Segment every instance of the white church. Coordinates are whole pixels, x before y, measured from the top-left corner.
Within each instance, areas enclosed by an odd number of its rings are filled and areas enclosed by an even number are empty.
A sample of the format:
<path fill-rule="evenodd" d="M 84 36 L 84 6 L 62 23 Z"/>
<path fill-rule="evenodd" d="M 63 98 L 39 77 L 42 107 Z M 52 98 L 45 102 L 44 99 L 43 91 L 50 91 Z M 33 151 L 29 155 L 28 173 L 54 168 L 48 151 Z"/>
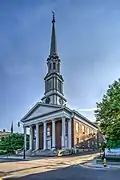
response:
<path fill-rule="evenodd" d="M 65 98 L 63 90 L 64 80 L 61 74 L 60 69 L 61 61 L 58 55 L 56 38 L 55 21 L 55 17 L 53 13 L 52 26 L 52 31 L 51 40 L 50 53 L 47 60 L 47 73 L 44 78 L 45 86 L 45 90 L 44 95 L 39 102 L 37 102 L 33 108 L 21 119 L 24 129 L 24 136 L 25 150 L 32 152 L 39 152 L 47 149 L 51 150 L 56 148 L 57 149 L 64 149 L 79 148 L 79 149 L 84 147 L 86 149 L 97 148 L 97 131 L 98 129 L 96 125 L 78 112 L 67 107 L 67 99 Z M 29 150 L 26 149 L 26 128 L 30 128 Z"/>

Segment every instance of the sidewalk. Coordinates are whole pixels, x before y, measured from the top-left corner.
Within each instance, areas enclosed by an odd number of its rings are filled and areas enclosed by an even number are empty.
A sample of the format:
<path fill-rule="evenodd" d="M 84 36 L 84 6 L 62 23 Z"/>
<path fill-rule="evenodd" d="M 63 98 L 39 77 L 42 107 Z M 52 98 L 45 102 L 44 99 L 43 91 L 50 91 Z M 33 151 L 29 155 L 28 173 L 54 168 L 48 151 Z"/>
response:
<path fill-rule="evenodd" d="M 47 170 L 51 166 L 55 168 L 59 168 L 65 166 L 67 167 L 73 165 L 77 163 L 81 163 L 85 162 L 89 160 L 91 160 L 98 156 L 98 153 L 95 153 L 95 154 L 80 156 L 75 157 L 71 157 L 69 156 L 68 158 L 63 156 L 64 157 L 57 157 L 59 158 L 54 157 L 41 159 L 25 161 L 9 162 L 4 162 L 0 163 L 0 172 L 5 173 L 3 174 L 8 174 L 16 172 L 25 171 L 23 170 L 28 170 L 36 168 L 39 168 L 43 170 L 41 171 L 45 171 L 47 166 Z"/>
<path fill-rule="evenodd" d="M 2 161 L 3 163 L 5 159 L 6 162 L 8 160 L 15 161 L 13 160 L 18 161 L 22 161 L 33 160 L 38 159 L 38 157 L 34 157 L 33 155 L 33 157 L 29 156 L 26 156 L 24 160 L 23 157 L 24 156 L 0 156 L 0 163 Z M 42 159 L 42 157 L 39 157 L 39 159 Z M 44 158 L 45 160 L 45 157 Z"/>

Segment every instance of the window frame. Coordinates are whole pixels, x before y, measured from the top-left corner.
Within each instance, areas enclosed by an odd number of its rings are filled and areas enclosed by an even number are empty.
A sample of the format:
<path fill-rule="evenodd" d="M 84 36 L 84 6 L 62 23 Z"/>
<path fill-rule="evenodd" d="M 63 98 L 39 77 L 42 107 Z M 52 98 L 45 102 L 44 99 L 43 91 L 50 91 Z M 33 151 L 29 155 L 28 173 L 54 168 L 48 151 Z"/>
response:
<path fill-rule="evenodd" d="M 76 122 L 76 132 L 79 133 L 79 122 Z"/>
<path fill-rule="evenodd" d="M 79 138 L 77 136 L 76 141 L 77 146 L 79 143 Z"/>

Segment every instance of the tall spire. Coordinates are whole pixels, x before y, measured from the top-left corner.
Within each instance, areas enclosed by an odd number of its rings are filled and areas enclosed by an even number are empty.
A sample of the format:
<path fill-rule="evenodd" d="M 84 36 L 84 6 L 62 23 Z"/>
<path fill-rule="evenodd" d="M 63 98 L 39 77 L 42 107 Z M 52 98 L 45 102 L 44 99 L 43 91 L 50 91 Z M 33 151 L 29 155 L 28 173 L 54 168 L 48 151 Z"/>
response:
<path fill-rule="evenodd" d="M 52 27 L 52 32 L 51 41 L 50 54 L 51 55 L 57 54 L 57 46 L 56 39 L 55 26 L 55 14 L 56 13 L 52 12 L 53 14 Z"/>

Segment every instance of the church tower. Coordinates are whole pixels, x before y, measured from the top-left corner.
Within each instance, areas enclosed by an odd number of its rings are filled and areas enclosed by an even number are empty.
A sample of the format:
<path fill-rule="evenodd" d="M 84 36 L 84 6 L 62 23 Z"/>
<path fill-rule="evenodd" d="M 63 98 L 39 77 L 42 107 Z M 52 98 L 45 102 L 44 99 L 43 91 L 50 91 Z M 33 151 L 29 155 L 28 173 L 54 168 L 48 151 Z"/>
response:
<path fill-rule="evenodd" d="M 58 55 L 57 48 L 56 36 L 55 27 L 55 15 L 53 11 L 52 27 L 51 44 L 50 48 L 50 52 L 49 56 L 47 60 L 47 68 L 48 70 L 46 75 L 44 79 L 45 83 L 45 90 L 44 97 L 41 99 L 44 103 L 58 105 L 65 105 L 67 101 L 66 100 L 64 97 L 63 88 L 63 83 L 64 81 L 62 75 L 60 73 L 60 59 Z"/>

